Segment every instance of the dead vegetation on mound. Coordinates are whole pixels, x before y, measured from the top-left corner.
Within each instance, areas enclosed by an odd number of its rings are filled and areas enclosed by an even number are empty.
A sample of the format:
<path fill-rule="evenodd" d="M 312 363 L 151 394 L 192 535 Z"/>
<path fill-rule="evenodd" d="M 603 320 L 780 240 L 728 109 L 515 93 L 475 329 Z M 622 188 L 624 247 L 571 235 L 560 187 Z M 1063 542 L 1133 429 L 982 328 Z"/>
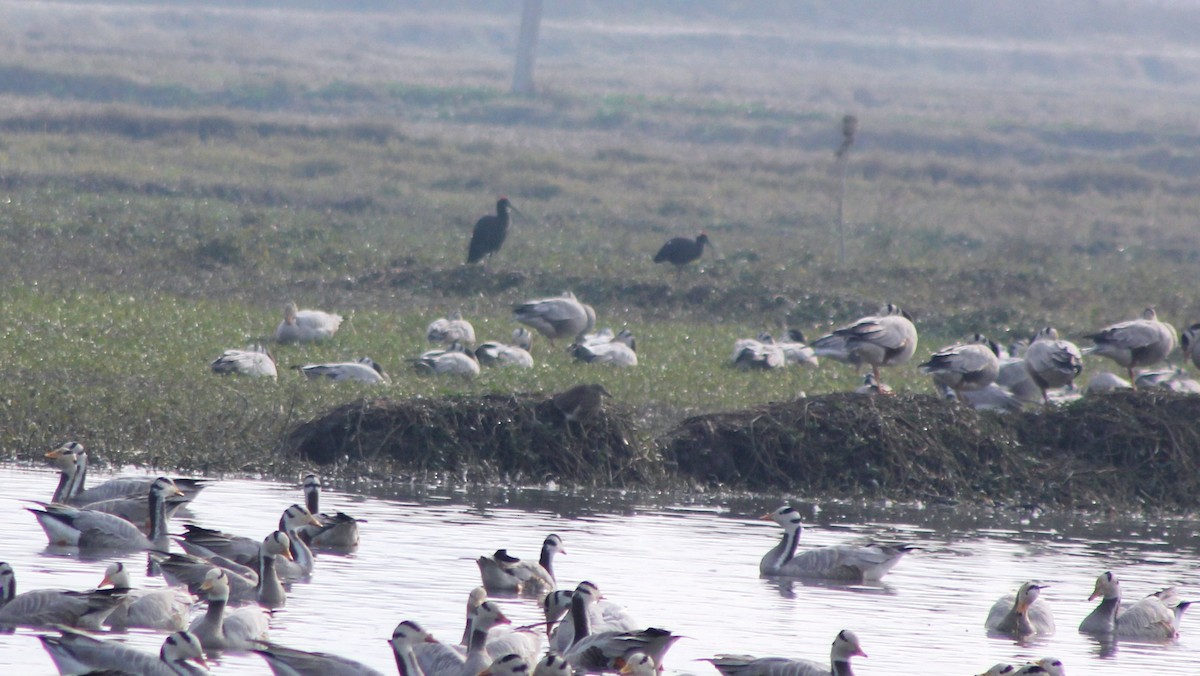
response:
<path fill-rule="evenodd" d="M 661 464 L 636 445 L 631 413 L 611 403 L 586 423 L 567 422 L 546 395 L 486 395 L 475 397 L 394 400 L 382 398 L 350 402 L 294 429 L 286 442 L 289 449 L 301 457 L 321 465 L 357 462 L 392 468 L 411 474 L 426 473 L 472 481 L 504 479 L 515 482 L 537 482 L 552 479 L 591 485 L 643 485 L 657 479 Z"/>
<path fill-rule="evenodd" d="M 1009 414 L 977 411 L 930 395 L 868 396 L 838 393 L 689 418 L 661 437 L 656 448 L 640 447 L 630 412 L 611 403 L 586 426 L 564 423 L 562 415 L 545 395 L 494 395 L 426 400 L 364 400 L 346 404 L 294 429 L 287 442 L 291 450 L 317 464 L 343 463 L 351 473 L 356 462 L 385 466 L 410 474 L 429 473 L 467 480 L 558 481 L 599 486 L 718 486 L 744 490 L 801 492 L 812 495 L 868 496 L 895 499 L 1098 508 L 1145 507 L 1179 512 L 1199 508 L 1200 396 L 1151 391 L 1110 393 L 1049 410 Z"/>
<path fill-rule="evenodd" d="M 1200 506 L 1200 476 L 1196 471 L 1200 442 L 1200 397 L 1154 391 L 1117 393 L 1089 398 L 1053 410 L 1006 414 L 980 412 L 924 394 L 883 397 L 835 394 L 766 405 L 747 410 L 689 418 L 663 438 L 663 456 L 671 470 L 690 481 L 751 489 L 801 490 L 807 493 L 864 494 L 899 499 L 963 500 L 1084 507 L 1139 505 L 1180 511 Z"/>

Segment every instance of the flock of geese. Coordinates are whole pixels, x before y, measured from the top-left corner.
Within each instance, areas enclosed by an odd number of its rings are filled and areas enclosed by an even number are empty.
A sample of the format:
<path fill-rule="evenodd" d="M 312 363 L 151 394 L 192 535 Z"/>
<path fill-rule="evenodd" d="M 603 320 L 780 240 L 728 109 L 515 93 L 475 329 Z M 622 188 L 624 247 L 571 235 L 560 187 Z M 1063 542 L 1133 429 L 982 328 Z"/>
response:
<path fill-rule="evenodd" d="M 53 547 L 68 547 L 99 561 L 108 555 L 147 551 L 149 574 L 160 575 L 168 586 L 156 589 L 134 589 L 127 566 L 117 561 L 106 567 L 98 589 L 76 591 L 45 589 L 17 593 L 15 571 L 0 561 L 0 629 L 23 627 L 53 630 L 38 637 L 61 674 L 206 674 L 209 658 L 230 650 L 258 653 L 277 675 L 377 675 L 378 671 L 346 657 L 288 647 L 268 637 L 269 612 L 287 604 L 286 584 L 309 580 L 315 565 L 313 550 L 344 554 L 359 548 L 361 521 L 345 513 L 320 513 L 320 479 L 312 474 L 303 480 L 304 503 L 285 507 L 275 530 L 258 540 L 189 523 L 173 538 L 166 527 L 172 515 L 199 497 L 207 481 L 166 477 L 122 478 L 86 487 L 87 454 L 81 443 L 69 442 L 45 455 L 61 474 L 51 500 L 29 508 Z M 519 559 L 503 548 L 477 558 L 481 586 L 469 593 L 462 639 L 457 645 L 436 641 L 415 620 L 400 621 L 389 640 L 401 676 L 563 676 L 582 673 L 658 674 L 679 633 L 639 623 L 624 606 L 606 598 L 591 580 L 560 589 L 553 560 L 566 549 L 560 535 L 546 536 L 537 561 Z M 765 577 L 835 580 L 850 583 L 879 581 L 915 547 L 874 543 L 799 548 L 803 527 L 798 510 L 786 505 L 761 517 L 782 527 L 782 540 L 762 556 L 758 572 Z M 1172 587 L 1123 606 L 1120 583 L 1110 571 L 1098 576 L 1091 599 L 1101 602 L 1081 623 L 1078 631 L 1102 636 L 1164 641 L 1177 637 L 1181 618 L 1188 605 Z M 827 661 L 720 653 L 704 660 L 726 676 L 847 676 L 853 674 L 852 658 L 867 656 L 856 632 L 844 628 L 834 635 Z M 1043 586 L 1031 581 L 996 602 L 983 623 L 990 635 L 1019 638 L 1055 633 L 1054 614 L 1039 594 Z M 516 629 L 490 596 L 536 598 L 546 623 Z M 157 656 L 96 635 L 135 627 L 168 633 Z M 1065 674 L 1062 661 L 1049 657 L 1027 664 L 996 664 L 983 674 Z"/>
<path fill-rule="evenodd" d="M 1200 368 L 1200 322 L 1181 333 L 1159 319 L 1154 308 L 1147 308 L 1139 318 L 1116 323 L 1082 336 L 1093 343 L 1084 349 L 1061 337 L 1054 327 L 1041 328 L 1030 340 L 1019 339 L 1006 349 L 978 332 L 968 341 L 943 347 L 917 366 L 943 395 L 980 409 L 1019 410 L 1029 405 L 1046 405 L 1079 397 L 1074 379 L 1082 373 L 1084 355 L 1109 358 L 1123 369 L 1128 379 L 1106 371 L 1092 376 L 1087 393 L 1155 387 L 1200 394 L 1200 384 L 1180 368 L 1148 369 L 1166 361 L 1179 344 L 1186 358 Z M 537 299 L 513 306 L 513 318 L 521 325 L 513 331 L 511 342 L 489 341 L 477 345 L 474 327 L 458 312 L 428 324 L 426 339 L 441 346 L 408 360 L 418 373 L 475 378 L 483 366 L 533 368 L 533 330 L 551 343 L 571 339 L 567 352 L 580 362 L 630 368 L 638 364 L 636 340 L 629 330 L 596 329 L 596 311 L 568 291 L 561 296 Z M 857 392 L 865 394 L 890 394 L 880 370 L 910 363 L 917 350 L 918 332 L 910 314 L 889 303 L 877 314 L 863 317 L 809 343 L 800 330 L 790 329 L 784 341 L 765 334 L 736 340 L 728 363 L 738 368 L 770 370 L 794 366 L 818 367 L 822 357 L 869 370 Z M 333 336 L 343 320 L 339 315 L 316 310 L 301 310 L 289 302 L 274 337 L 278 343 L 323 341 Z M 370 383 L 388 383 L 391 378 L 378 363 L 367 356 L 353 361 L 293 366 L 310 379 L 352 380 Z M 259 345 L 246 350 L 228 350 L 210 364 L 214 373 L 277 377 L 276 365 L 268 350 Z"/>

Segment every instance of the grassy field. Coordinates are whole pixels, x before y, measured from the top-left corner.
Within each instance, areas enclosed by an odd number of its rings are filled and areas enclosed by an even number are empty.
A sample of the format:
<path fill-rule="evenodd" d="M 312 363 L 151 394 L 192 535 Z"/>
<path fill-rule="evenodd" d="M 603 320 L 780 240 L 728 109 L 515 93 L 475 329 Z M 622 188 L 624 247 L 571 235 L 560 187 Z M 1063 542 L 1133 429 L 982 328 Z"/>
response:
<path fill-rule="evenodd" d="M 819 31 L 793 15 L 778 27 L 762 17 L 636 13 L 625 21 L 547 16 L 539 65 L 542 94 L 526 99 L 506 94 L 516 13 L 454 5 L 449 9 L 280 10 L 167 4 L 37 3 L 0 7 L 0 40 L 11 47 L 0 64 L 0 324 L 5 381 L 0 390 L 0 450 L 27 459 L 74 437 L 109 459 L 210 471 L 278 471 L 272 455 L 288 427 L 353 398 L 556 391 L 582 381 L 600 381 L 641 418 L 647 441 L 685 416 L 854 387 L 858 377 L 843 365 L 768 374 L 736 372 L 725 365 L 734 339 L 790 325 L 813 337 L 891 301 L 912 312 L 922 333 L 917 358 L 979 330 L 1003 342 L 1052 322 L 1070 339 L 1153 305 L 1178 327 L 1200 320 L 1197 288 L 1200 134 L 1194 123 L 1198 67 L 1163 43 L 1154 68 L 1123 44 L 1035 36 L 1010 49 L 979 35 L 965 47 L 943 36 L 915 46 L 884 36 Z M 600 324 L 637 333 L 641 366 L 623 372 L 585 367 L 539 342 L 531 372 L 489 371 L 471 385 L 420 378 L 404 362 L 424 350 L 424 325 L 457 308 L 474 321 L 480 340 L 508 338 L 511 304 L 569 289 L 598 308 Z M 208 375 L 211 358 L 271 334 L 288 299 L 349 317 L 338 338 L 321 346 L 272 348 L 281 366 L 370 355 L 394 375 L 387 389 L 307 383 L 289 370 L 273 383 Z M 471 226 L 502 193 L 523 210 L 504 249 L 486 269 L 462 266 Z M 836 261 L 834 150 L 846 111 L 863 121 L 849 164 L 847 261 Z M 664 238 L 710 234 L 718 253 L 678 276 L 649 262 Z M 889 376 L 893 385 L 921 392 L 933 389 L 910 365 Z"/>

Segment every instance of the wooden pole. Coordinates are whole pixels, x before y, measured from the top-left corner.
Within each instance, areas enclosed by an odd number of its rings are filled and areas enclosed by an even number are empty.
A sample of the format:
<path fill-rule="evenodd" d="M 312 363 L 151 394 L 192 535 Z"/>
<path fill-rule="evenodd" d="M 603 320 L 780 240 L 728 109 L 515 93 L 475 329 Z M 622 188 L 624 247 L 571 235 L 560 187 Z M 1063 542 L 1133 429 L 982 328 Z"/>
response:
<path fill-rule="evenodd" d="M 858 120 L 856 116 L 848 114 L 843 117 L 842 123 L 843 141 L 835 153 L 835 157 L 839 168 L 839 190 L 837 206 L 838 246 L 838 265 L 844 265 L 845 259 L 845 229 L 844 206 L 846 192 L 848 153 L 854 141 L 858 128 Z"/>
<path fill-rule="evenodd" d="M 523 0 L 522 17 L 516 53 L 516 59 L 511 93 L 519 95 L 531 95 L 535 92 L 534 79 L 534 68 L 539 30 L 543 9 L 543 0 Z"/>

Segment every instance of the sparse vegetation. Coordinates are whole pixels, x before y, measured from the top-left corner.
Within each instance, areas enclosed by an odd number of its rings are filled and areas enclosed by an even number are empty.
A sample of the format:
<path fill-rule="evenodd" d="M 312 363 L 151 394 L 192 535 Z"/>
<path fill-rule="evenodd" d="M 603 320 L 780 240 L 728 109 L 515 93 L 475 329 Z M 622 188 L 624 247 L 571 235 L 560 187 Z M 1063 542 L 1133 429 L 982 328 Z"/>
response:
<path fill-rule="evenodd" d="M 877 46 L 853 58 L 827 37 L 804 58 L 788 56 L 833 9 L 785 17 L 797 37 L 784 37 L 755 11 L 725 26 L 763 38 L 631 36 L 614 26 L 547 20 L 539 62 L 540 96 L 521 99 L 505 95 L 516 19 L 498 13 L 374 7 L 275 13 L 233 6 L 216 11 L 186 4 L 107 6 L 51 3 L 0 8 L 0 39 L 13 46 L 0 65 L 0 285 L 5 385 L 0 390 L 0 450 L 31 459 L 68 437 L 78 437 L 109 462 L 173 465 L 205 472 L 278 470 L 274 454 L 297 424 L 362 398 L 541 396 L 583 381 L 601 381 L 626 408 L 644 446 L 686 417 L 851 388 L 858 377 L 845 366 L 764 374 L 725 367 L 733 339 L 789 325 L 812 337 L 892 300 L 914 314 L 922 335 L 917 357 L 978 330 L 1002 341 L 1052 322 L 1066 338 L 1136 314 L 1149 303 L 1179 327 L 1200 319 L 1195 283 L 1200 135 L 1193 127 L 1195 64 L 1157 63 L 1141 77 L 1098 81 L 1118 56 L 1102 54 L 1091 36 L 1094 62 L 1037 51 L 1038 69 L 995 55 L 995 77 L 977 78 L 982 57 L 964 56 L 961 74 L 941 65 L 936 45 L 906 61 Z M 460 307 L 484 339 L 508 337 L 510 303 L 569 289 L 598 309 L 601 323 L 636 332 L 642 366 L 624 371 L 587 368 L 537 342 L 532 372 L 488 371 L 473 385 L 417 378 L 403 361 L 421 352 L 426 321 Z M 278 383 L 210 376 L 205 366 L 221 352 L 270 334 L 288 298 L 350 317 L 336 340 L 319 346 L 273 348 L 282 369 Z M 471 225 L 504 193 L 527 213 L 486 271 L 461 266 Z M 303 382 L 287 365 L 371 355 L 395 376 L 388 390 Z M 719 254 L 677 278 L 649 262 L 666 237 L 708 231 Z M 847 110 L 863 121 L 848 168 L 846 264 L 837 264 L 836 203 L 840 177 L 833 158 Z M 890 385 L 924 393 L 930 386 L 909 367 L 890 375 Z M 685 18 L 687 26 L 713 25 L 712 9 Z"/>

